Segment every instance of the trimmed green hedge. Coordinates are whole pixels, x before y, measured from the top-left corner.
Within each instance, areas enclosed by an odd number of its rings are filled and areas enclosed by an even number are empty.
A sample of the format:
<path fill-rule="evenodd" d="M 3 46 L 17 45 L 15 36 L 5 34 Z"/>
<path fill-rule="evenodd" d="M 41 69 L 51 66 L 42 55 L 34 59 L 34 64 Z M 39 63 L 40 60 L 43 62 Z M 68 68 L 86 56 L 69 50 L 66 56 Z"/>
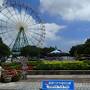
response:
<path fill-rule="evenodd" d="M 34 65 L 35 65 L 34 71 L 35 70 L 90 70 L 90 62 L 88 61 L 38 61 L 40 62 L 36 61 L 31 61 L 27 64 Z"/>
<path fill-rule="evenodd" d="M 43 60 L 45 61 L 30 61 L 27 63 L 28 64 L 26 65 L 33 66 L 33 70 L 90 70 L 90 61 L 47 61 Z M 4 63 L 3 62 L 2 67 L 8 69 L 8 67 L 19 70 L 19 68 L 20 70 L 22 65 L 19 63 L 14 62 L 12 63 Z"/>

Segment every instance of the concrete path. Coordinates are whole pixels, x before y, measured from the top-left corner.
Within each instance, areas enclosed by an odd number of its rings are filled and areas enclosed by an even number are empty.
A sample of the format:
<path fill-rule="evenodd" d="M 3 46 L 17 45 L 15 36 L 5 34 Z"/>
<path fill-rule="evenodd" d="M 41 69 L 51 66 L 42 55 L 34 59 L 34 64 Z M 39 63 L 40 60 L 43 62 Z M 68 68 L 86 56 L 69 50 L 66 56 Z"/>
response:
<path fill-rule="evenodd" d="M 10 83 L 0 83 L 0 90 L 39 90 L 40 86 L 41 86 L 40 83 L 41 82 L 14 82 Z"/>
<path fill-rule="evenodd" d="M 48 79 L 60 79 L 67 80 L 65 79 L 71 80 L 75 80 L 75 90 L 90 90 L 90 75 L 28 75 L 27 77 L 29 78 L 27 80 L 23 80 L 19 82 L 5 83 L 0 83 L 0 90 L 40 90 L 41 85 L 41 81 L 45 79 L 45 80 Z"/>
<path fill-rule="evenodd" d="M 0 90 L 40 90 L 41 84 L 41 82 L 18 82 L 14 83 L 8 83 L 4 84 L 0 83 Z M 90 90 L 90 83 L 75 83 L 75 90 Z"/>

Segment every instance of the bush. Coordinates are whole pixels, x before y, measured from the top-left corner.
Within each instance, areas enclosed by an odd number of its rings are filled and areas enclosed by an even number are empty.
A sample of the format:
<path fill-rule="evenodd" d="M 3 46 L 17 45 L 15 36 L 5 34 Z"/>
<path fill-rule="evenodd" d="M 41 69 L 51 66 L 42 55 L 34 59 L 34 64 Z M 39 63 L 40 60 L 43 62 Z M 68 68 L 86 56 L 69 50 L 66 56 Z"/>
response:
<path fill-rule="evenodd" d="M 11 82 L 12 78 L 9 76 L 5 77 L 1 77 L 1 80 L 0 81 L 3 83 L 7 83 Z"/>
<path fill-rule="evenodd" d="M 20 80 L 21 78 L 21 72 L 17 72 L 17 70 L 13 69 L 9 70 L 6 70 L 2 71 L 1 83 L 2 82 L 11 82 L 11 81 L 15 82 Z"/>
<path fill-rule="evenodd" d="M 37 62 L 33 61 L 35 62 L 31 62 L 27 63 L 29 64 L 33 63 L 35 66 L 34 70 L 89 70 L 90 68 L 90 64 L 83 61 L 40 61 L 42 62 L 38 61 L 40 62 L 35 61 Z"/>
<path fill-rule="evenodd" d="M 12 77 L 12 82 L 16 82 L 20 80 L 21 78 L 21 74 L 19 72 L 18 74 Z"/>
<path fill-rule="evenodd" d="M 23 66 L 19 63 L 13 62 L 11 63 L 2 63 L 2 67 L 6 70 L 13 69 L 17 69 L 15 70 L 21 69 L 21 66 Z"/>
<path fill-rule="evenodd" d="M 28 70 L 90 70 L 90 61 L 47 61 L 43 60 L 45 61 L 30 61 L 27 63 L 28 67 Z M 19 63 L 14 63 L 16 62 L 12 63 L 3 63 L 2 66 L 4 69 L 8 70 L 17 69 L 15 70 L 20 70 L 22 67 L 23 66 Z"/>

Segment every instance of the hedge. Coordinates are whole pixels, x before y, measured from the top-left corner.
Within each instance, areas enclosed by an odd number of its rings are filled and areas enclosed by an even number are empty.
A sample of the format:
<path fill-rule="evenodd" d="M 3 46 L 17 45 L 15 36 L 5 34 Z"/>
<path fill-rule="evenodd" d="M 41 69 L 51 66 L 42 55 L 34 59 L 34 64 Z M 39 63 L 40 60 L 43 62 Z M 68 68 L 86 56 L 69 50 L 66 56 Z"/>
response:
<path fill-rule="evenodd" d="M 40 62 L 36 61 L 32 61 L 27 64 L 31 65 L 35 65 L 34 70 L 90 70 L 90 62 L 86 61 L 38 61 Z"/>
<path fill-rule="evenodd" d="M 45 61 L 30 61 L 26 64 L 29 66 L 32 66 L 33 68 L 33 70 L 90 70 L 90 61 L 47 61 L 43 60 Z M 3 62 L 2 67 L 7 69 L 9 67 L 14 69 L 18 69 L 16 70 L 21 69 L 21 66 L 23 66 L 19 63 L 13 62 L 15 63 L 4 63 Z"/>

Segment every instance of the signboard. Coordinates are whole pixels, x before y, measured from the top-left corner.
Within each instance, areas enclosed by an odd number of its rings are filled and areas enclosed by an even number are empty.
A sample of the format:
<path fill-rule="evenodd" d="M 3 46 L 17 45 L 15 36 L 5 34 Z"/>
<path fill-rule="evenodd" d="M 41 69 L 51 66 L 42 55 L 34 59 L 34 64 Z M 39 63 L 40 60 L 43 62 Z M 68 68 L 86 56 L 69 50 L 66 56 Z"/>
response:
<path fill-rule="evenodd" d="M 42 90 L 74 90 L 74 81 L 72 80 L 43 80 L 42 83 Z"/>

